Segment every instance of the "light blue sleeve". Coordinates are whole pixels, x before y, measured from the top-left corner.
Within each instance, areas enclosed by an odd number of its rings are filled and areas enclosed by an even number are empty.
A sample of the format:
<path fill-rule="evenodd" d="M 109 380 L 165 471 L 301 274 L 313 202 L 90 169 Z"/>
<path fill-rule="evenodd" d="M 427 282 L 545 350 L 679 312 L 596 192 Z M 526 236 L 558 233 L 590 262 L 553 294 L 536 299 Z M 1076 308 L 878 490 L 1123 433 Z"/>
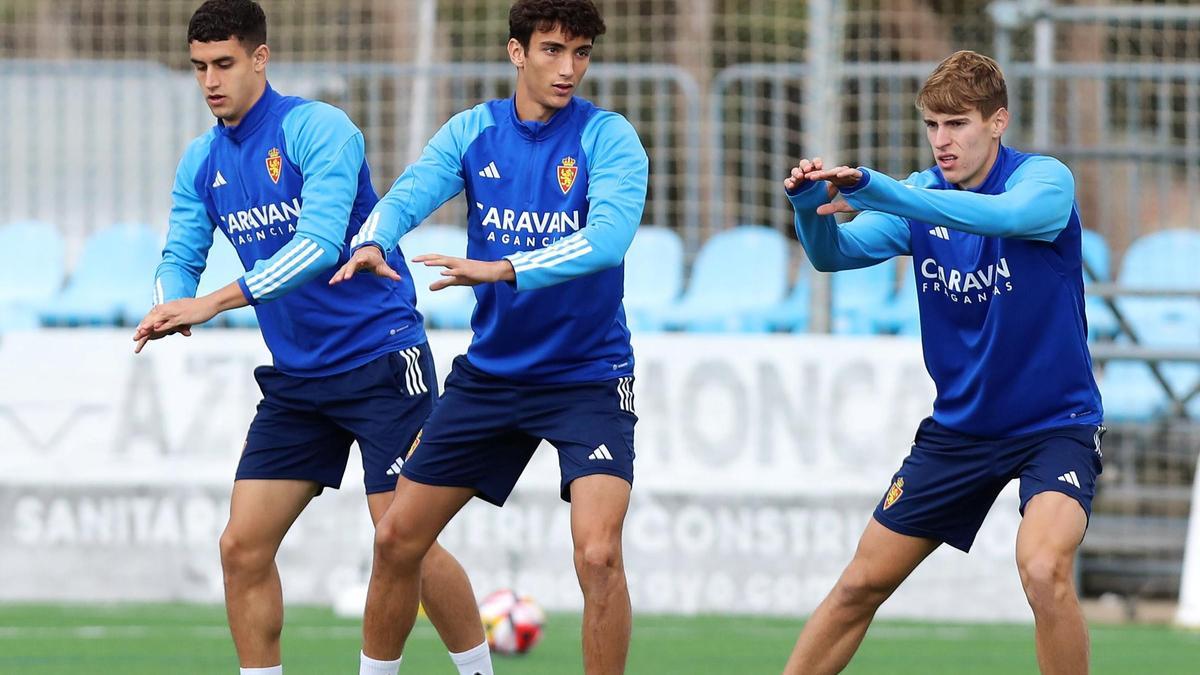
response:
<path fill-rule="evenodd" d="M 178 299 L 194 297 L 200 277 L 206 266 L 207 254 L 212 244 L 215 225 L 210 218 L 196 186 L 197 175 L 208 155 L 214 135 L 211 131 L 190 143 L 178 166 L 172 192 L 172 206 L 169 216 L 169 229 L 161 261 L 156 270 L 154 286 L 154 305 Z"/>
<path fill-rule="evenodd" d="M 281 122 L 289 158 L 299 166 L 303 182 L 301 190 L 302 209 L 296 233 L 290 241 L 269 258 L 260 261 L 238 282 L 251 305 L 277 298 L 302 285 L 336 263 L 340 258 L 351 213 L 357 195 L 359 175 L 365 158 L 364 136 L 341 109 L 321 102 L 311 102 L 292 109 Z"/>
<path fill-rule="evenodd" d="M 439 207 L 464 189 L 465 184 L 462 172 L 462 159 L 468 148 L 483 131 L 494 124 L 493 115 L 484 103 L 459 113 L 446 122 L 431 139 L 416 162 L 407 167 L 388 192 L 377 204 L 350 245 L 356 250 L 365 245 L 375 245 L 387 254 L 396 247 L 401 237 L 419 224 Z"/>
<path fill-rule="evenodd" d="M 839 225 L 833 215 L 821 216 L 816 213 L 817 207 L 828 202 L 827 181 L 817 183 L 805 182 L 799 191 L 788 195 L 795 212 L 795 227 L 797 235 L 815 269 L 822 272 L 830 272 L 867 267 L 900 255 L 911 253 L 910 230 L 907 221 L 903 218 L 876 211 L 866 211 L 857 215 L 852 221 Z M 906 182 L 916 183 L 922 180 L 921 174 L 913 174 Z"/>
<path fill-rule="evenodd" d="M 1074 179 L 1066 166 L 1051 156 L 1035 156 L 1029 158 L 1012 173 L 1006 182 L 1006 192 L 996 195 L 979 194 L 972 191 L 911 188 L 879 172 L 863 169 L 864 178 L 856 188 L 842 191 L 849 203 L 858 208 L 873 209 L 966 232 L 987 236 L 1053 241 L 1068 223 L 1074 202 Z"/>
<path fill-rule="evenodd" d="M 517 291 L 546 287 L 619 265 L 633 240 L 642 217 L 647 191 L 649 163 L 647 155 L 632 125 L 617 113 L 600 112 L 589 121 L 582 134 L 582 148 L 588 160 L 588 211 L 587 226 L 545 248 L 519 252 L 506 256 L 514 267 Z"/>

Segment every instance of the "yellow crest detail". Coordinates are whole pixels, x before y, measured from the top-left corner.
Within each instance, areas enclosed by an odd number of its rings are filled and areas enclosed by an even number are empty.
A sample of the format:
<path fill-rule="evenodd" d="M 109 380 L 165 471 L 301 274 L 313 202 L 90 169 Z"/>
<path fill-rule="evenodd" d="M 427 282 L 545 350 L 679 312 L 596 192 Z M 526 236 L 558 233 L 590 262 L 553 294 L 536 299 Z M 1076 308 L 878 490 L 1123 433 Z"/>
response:
<path fill-rule="evenodd" d="M 886 510 L 892 506 L 903 494 L 904 480 L 902 477 L 897 477 L 895 481 L 891 486 L 884 500 L 883 509 Z"/>
<path fill-rule="evenodd" d="M 282 169 L 282 158 L 279 148 L 272 148 L 268 153 L 266 160 L 266 164 L 268 173 L 273 182 L 277 184 L 280 178 Z"/>
<path fill-rule="evenodd" d="M 572 187 L 576 179 L 578 171 L 577 163 L 575 159 L 571 157 L 565 157 L 557 168 L 557 178 L 559 187 L 565 196 Z"/>
<path fill-rule="evenodd" d="M 419 430 L 410 447 L 405 455 L 404 460 L 407 461 L 412 455 L 421 442 L 421 437 L 423 432 L 423 428 Z"/>

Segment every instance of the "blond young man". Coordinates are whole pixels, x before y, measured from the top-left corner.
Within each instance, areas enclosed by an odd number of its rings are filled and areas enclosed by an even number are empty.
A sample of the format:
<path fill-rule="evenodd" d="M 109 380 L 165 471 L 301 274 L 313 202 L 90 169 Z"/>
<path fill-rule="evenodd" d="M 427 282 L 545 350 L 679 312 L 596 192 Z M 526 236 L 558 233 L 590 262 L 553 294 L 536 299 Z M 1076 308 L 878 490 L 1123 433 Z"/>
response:
<path fill-rule="evenodd" d="M 966 552 L 996 497 L 1010 480 L 1019 478 L 1022 521 L 1016 540 L 1017 569 L 1035 618 L 1038 662 L 1043 673 L 1087 673 L 1088 635 L 1073 583 L 1073 559 L 1085 532 L 1101 463 L 1102 407 L 1087 346 L 1081 267 L 1081 225 L 1070 171 L 1055 158 L 1018 152 L 1000 142 L 1009 122 L 1006 83 L 996 62 L 985 56 L 962 50 L 941 62 L 917 97 L 936 165 L 901 182 L 866 167 L 825 168 L 821 159 L 802 159 L 783 182 L 796 211 L 796 232 L 816 268 L 824 272 L 865 267 L 902 254 L 913 256 L 925 360 L 937 390 L 933 413 L 919 425 L 911 450 L 876 509 L 847 568 L 801 632 L 785 671 L 791 675 L 840 672 L 850 661 L 879 607 L 919 564 L 943 542 Z M 862 210 L 854 220 L 839 227 L 832 214 Z"/>

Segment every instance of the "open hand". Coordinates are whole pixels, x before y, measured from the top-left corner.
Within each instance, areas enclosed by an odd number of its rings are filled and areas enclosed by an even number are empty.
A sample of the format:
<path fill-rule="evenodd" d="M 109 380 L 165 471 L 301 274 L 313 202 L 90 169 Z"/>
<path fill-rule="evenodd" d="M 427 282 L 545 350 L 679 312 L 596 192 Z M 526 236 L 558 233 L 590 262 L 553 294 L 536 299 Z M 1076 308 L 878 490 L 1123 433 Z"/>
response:
<path fill-rule="evenodd" d="M 349 260 L 335 273 L 329 281 L 329 285 L 335 285 L 342 282 L 347 281 L 357 273 L 362 272 L 371 273 L 397 281 L 401 281 L 401 276 L 387 263 L 380 248 L 374 245 L 366 245 L 356 250 Z"/>
<path fill-rule="evenodd" d="M 843 165 L 835 168 L 820 170 L 815 170 L 805 175 L 808 180 L 827 180 L 832 188 L 838 190 L 855 186 L 862 180 L 863 174 L 859 169 Z M 835 200 L 833 191 L 830 195 L 831 201 L 818 207 L 816 211 L 818 215 L 826 216 L 841 213 L 853 214 L 858 211 L 845 200 Z"/>
<path fill-rule="evenodd" d="M 805 179 L 817 181 L 827 180 L 839 189 L 853 187 L 859 183 L 862 179 L 863 175 L 859 169 L 843 165 L 841 166 L 829 169 L 815 169 L 805 175 Z"/>
<path fill-rule="evenodd" d="M 862 174 L 858 169 L 843 166 L 828 170 L 824 169 L 823 158 L 801 159 L 784 180 L 785 189 L 794 193 L 806 181 L 818 182 L 827 181 L 827 196 L 830 202 L 820 205 L 816 210 L 817 214 L 824 216 L 839 213 L 857 213 L 856 209 L 843 200 L 838 200 L 840 193 L 839 188 L 851 187 L 861 180 Z"/>
<path fill-rule="evenodd" d="M 158 305 L 152 308 L 137 326 L 133 339 L 136 343 L 134 352 L 139 353 L 148 341 L 155 340 L 177 333 L 190 337 L 192 325 L 203 323 L 211 319 L 217 312 L 203 299 L 184 298 Z"/>
<path fill-rule="evenodd" d="M 413 258 L 413 262 L 422 263 L 429 267 L 439 266 L 446 268 L 440 272 L 443 278 L 430 285 L 430 290 L 435 291 L 452 286 L 474 286 L 480 284 L 515 280 L 515 271 L 508 259 L 491 262 L 433 254 L 425 254 Z"/>

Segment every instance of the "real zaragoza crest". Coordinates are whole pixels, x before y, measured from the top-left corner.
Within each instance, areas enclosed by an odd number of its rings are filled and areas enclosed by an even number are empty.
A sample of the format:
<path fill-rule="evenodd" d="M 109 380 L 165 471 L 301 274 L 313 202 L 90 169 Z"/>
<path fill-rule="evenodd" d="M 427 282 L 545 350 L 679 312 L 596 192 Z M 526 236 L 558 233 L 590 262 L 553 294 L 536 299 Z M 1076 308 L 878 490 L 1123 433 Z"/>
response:
<path fill-rule="evenodd" d="M 575 159 L 571 157 L 565 157 L 557 168 L 557 178 L 559 186 L 565 196 L 572 187 L 577 176 L 578 170 Z"/>
<path fill-rule="evenodd" d="M 418 431 L 418 432 L 411 445 L 404 457 L 404 461 L 407 461 L 413 454 L 421 442 L 421 438 L 423 433 L 423 428 Z"/>
<path fill-rule="evenodd" d="M 904 481 L 903 477 L 897 477 L 895 481 L 891 486 L 884 500 L 883 509 L 886 510 L 892 506 L 903 494 Z"/>
<path fill-rule="evenodd" d="M 281 176 L 282 164 L 282 158 L 279 148 L 273 148 L 269 150 L 266 160 L 266 165 L 268 173 L 273 182 L 277 184 Z"/>

